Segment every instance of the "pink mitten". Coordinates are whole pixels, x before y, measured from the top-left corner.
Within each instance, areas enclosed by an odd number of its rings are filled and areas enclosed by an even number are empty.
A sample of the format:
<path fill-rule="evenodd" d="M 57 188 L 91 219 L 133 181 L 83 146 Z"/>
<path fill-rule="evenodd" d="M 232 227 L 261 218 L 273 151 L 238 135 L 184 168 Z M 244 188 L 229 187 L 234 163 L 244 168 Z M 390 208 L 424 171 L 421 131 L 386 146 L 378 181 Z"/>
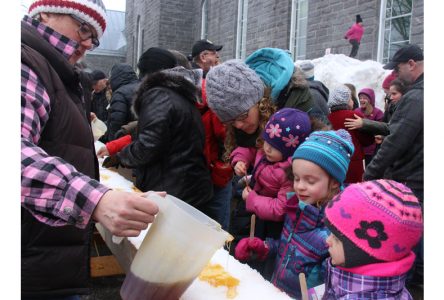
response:
<path fill-rule="evenodd" d="M 269 250 L 261 239 L 257 238 L 249 239 L 251 238 L 244 238 L 239 241 L 236 247 L 235 252 L 235 256 L 238 260 L 243 261 L 247 261 L 256 258 L 260 260 L 264 260 L 267 256 Z"/>

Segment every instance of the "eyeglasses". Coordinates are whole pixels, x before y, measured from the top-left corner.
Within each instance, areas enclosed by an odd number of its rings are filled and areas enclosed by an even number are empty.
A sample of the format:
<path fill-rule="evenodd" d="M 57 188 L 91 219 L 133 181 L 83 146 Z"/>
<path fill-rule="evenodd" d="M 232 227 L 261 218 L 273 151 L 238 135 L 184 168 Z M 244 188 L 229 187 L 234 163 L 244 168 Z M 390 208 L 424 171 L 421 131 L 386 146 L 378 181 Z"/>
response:
<path fill-rule="evenodd" d="M 89 50 L 91 51 L 98 47 L 100 44 L 99 40 L 97 38 L 93 33 L 90 27 L 90 25 L 82 20 L 76 16 L 71 14 L 70 16 L 75 20 L 80 23 L 80 27 L 77 31 L 81 40 L 84 41 L 91 39 L 92 44 L 92 48 Z"/>
<path fill-rule="evenodd" d="M 227 125 L 231 125 L 235 122 L 238 121 L 242 121 L 248 118 L 249 114 L 249 110 L 241 114 L 235 118 L 224 122 L 223 123 Z"/>

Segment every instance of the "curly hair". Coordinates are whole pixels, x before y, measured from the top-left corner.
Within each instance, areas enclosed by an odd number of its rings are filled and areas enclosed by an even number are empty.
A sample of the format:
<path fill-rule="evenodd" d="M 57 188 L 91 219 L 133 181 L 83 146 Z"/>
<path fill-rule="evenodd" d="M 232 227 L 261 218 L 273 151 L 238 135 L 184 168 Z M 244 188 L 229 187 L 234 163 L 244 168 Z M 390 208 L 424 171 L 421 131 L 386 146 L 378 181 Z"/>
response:
<path fill-rule="evenodd" d="M 264 90 L 264 95 L 258 103 L 259 117 L 259 123 L 260 133 L 261 133 L 272 114 L 276 111 L 277 108 L 271 99 L 271 89 L 267 87 Z M 225 151 L 222 158 L 227 163 L 232 152 L 237 146 L 234 134 L 234 128 L 230 123 L 226 128 L 226 136 L 224 145 Z M 263 140 L 259 134 L 256 140 L 256 147 L 260 149 L 263 145 Z"/>

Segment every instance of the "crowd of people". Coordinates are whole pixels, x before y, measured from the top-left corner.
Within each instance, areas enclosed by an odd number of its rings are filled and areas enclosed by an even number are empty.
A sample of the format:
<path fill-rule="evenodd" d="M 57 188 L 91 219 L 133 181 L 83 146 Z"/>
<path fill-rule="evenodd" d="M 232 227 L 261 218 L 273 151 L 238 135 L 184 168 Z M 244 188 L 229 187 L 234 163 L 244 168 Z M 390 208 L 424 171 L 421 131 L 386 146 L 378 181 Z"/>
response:
<path fill-rule="evenodd" d="M 205 40 L 195 42 L 189 58 L 177 50 L 151 47 L 139 57 L 136 71 L 130 64 L 117 64 L 112 67 L 109 78 L 101 69 L 86 74 L 77 64 L 87 51 L 96 48 L 106 27 L 105 8 L 100 0 L 48 1 L 34 1 L 22 21 L 21 106 L 21 205 L 22 209 L 21 288 L 22 299 L 54 299 L 75 300 L 88 291 L 89 247 L 94 222 L 99 222 L 115 235 L 125 237 L 136 236 L 153 221 L 158 209 L 154 202 L 140 194 L 115 191 L 100 183 L 97 157 L 105 157 L 103 167 L 119 167 L 131 169 L 136 187 L 143 192 L 153 191 L 178 197 L 214 219 L 235 237 L 230 253 L 260 272 L 265 278 L 292 297 L 301 298 L 298 275 L 304 272 L 309 288 L 326 283 L 324 300 L 348 297 L 355 299 L 412 299 L 407 287 L 423 285 L 423 153 L 424 149 L 423 114 L 424 59 L 422 48 L 412 44 L 401 47 L 383 68 L 394 71 L 385 79 L 382 87 L 386 94 L 384 112 L 375 106 L 375 90 L 365 87 L 356 93 L 353 83 L 345 83 L 330 90 L 314 76 L 314 65 L 310 62 L 295 64 L 286 50 L 275 48 L 262 48 L 255 51 L 243 61 L 233 59 L 222 62 L 218 52 L 224 47 Z M 96 153 L 90 124 L 96 117 L 107 124 L 107 132 L 98 139 L 106 145 Z M 357 54 L 360 37 L 346 33 L 353 46 L 351 57 Z M 250 237 L 251 215 L 256 215 L 255 238 Z M 362 20 L 358 14 L 356 27 L 362 27 Z"/>

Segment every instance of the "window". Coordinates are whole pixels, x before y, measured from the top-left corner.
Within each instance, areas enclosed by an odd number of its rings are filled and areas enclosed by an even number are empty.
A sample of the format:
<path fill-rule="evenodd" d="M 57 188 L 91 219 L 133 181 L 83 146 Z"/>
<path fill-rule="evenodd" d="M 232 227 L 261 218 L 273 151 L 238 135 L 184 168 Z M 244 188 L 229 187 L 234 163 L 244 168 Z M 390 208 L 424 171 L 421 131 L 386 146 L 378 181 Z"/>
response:
<path fill-rule="evenodd" d="M 292 54 L 292 58 L 295 60 L 302 60 L 306 58 L 306 44 L 307 38 L 308 4 L 308 0 L 292 0 L 291 13 L 290 43 L 289 48 Z"/>
<path fill-rule="evenodd" d="M 207 39 L 207 34 L 208 36 L 207 29 L 207 14 L 208 10 L 207 5 L 207 1 L 205 0 L 203 0 L 201 6 L 201 39 Z"/>
<path fill-rule="evenodd" d="M 400 47 L 410 43 L 411 22 L 412 14 L 412 4 L 413 0 L 386 0 L 381 2 L 381 14 L 379 38 L 378 60 L 386 64 L 389 60 Z"/>
<path fill-rule="evenodd" d="M 141 15 L 137 16 L 136 35 L 137 33 L 136 40 L 136 46 L 137 44 L 136 53 L 136 58 L 135 56 L 136 64 L 138 60 L 142 53 L 143 47 L 143 33 L 140 22 L 140 16 Z"/>
<path fill-rule="evenodd" d="M 236 49 L 236 53 L 235 58 L 240 59 L 245 59 L 246 55 L 246 44 L 247 22 L 248 0 L 238 0 L 238 11 L 237 32 Z"/>

